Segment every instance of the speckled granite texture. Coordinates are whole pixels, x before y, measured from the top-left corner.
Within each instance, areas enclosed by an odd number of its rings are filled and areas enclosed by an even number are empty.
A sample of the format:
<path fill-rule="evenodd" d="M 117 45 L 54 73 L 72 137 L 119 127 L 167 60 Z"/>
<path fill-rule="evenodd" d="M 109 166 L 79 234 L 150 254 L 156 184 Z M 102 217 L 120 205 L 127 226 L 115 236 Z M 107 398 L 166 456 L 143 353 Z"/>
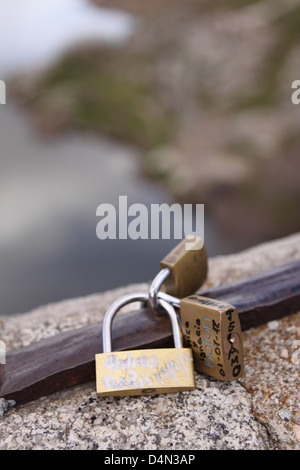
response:
<path fill-rule="evenodd" d="M 141 397 L 97 398 L 94 383 L 89 383 L 48 396 L 18 408 L 0 399 L 0 449 L 96 449 L 111 450 L 124 449 L 133 450 L 248 449 L 277 449 L 300 450 L 299 372 L 300 364 L 300 312 L 254 329 L 244 332 L 245 364 L 245 377 L 236 382 L 225 383 L 196 373 L 197 390 L 190 392 Z M 127 292 L 146 289 L 148 284 L 140 284 L 111 291 L 40 307 L 29 313 L 0 318 L 0 336 L 5 340 L 8 349 L 14 349 L 67 329 L 82 326 L 99 320 L 113 300 Z M 281 240 L 276 240 L 237 254 L 211 259 L 207 286 L 223 285 L 285 263 L 300 258 L 300 233 Z"/>

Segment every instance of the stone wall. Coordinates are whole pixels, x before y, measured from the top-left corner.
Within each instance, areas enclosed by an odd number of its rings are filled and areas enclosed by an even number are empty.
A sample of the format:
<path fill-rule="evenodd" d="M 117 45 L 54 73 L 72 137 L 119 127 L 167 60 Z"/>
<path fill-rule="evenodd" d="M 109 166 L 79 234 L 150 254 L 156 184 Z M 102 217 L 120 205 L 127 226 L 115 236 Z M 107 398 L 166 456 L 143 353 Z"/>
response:
<path fill-rule="evenodd" d="M 93 382 L 59 392 L 19 407 L 0 399 L 0 449 L 64 449 L 141 450 L 250 449 L 254 450 L 267 449 L 300 449 L 299 372 L 299 356 L 294 346 L 300 338 L 300 312 L 290 316 L 244 332 L 245 364 L 245 377 L 236 382 L 226 383 L 196 373 L 196 391 L 156 396 L 109 398 L 97 398 Z M 8 350 L 12 350 L 66 330 L 99 321 L 112 301 L 127 292 L 147 289 L 148 284 L 139 284 L 89 296 L 46 305 L 27 313 L 0 317 L 0 337 L 5 339 Z M 210 259 L 207 286 L 221 286 L 300 258 L 300 233 L 283 239 L 273 241 L 233 255 Z"/>

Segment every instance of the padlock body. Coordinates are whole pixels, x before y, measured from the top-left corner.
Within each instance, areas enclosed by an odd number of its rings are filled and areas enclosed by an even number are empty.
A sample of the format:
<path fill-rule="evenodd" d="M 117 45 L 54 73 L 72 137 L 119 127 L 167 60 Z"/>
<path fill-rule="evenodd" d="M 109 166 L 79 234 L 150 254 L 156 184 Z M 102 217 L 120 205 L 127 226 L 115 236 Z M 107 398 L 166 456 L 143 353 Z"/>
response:
<path fill-rule="evenodd" d="M 194 242 L 184 239 L 161 261 L 160 265 L 161 269 L 169 267 L 170 275 L 164 283 L 164 289 L 166 293 L 181 298 L 191 295 L 202 285 L 206 278 L 208 269 L 207 253 L 203 241 L 200 237 L 196 237 Z"/>
<path fill-rule="evenodd" d="M 95 358 L 96 362 L 96 378 L 97 392 L 98 396 L 127 396 L 169 393 L 195 389 L 195 381 L 192 349 L 188 348 L 167 348 L 165 349 L 156 349 L 113 352 L 97 354 Z"/>
<path fill-rule="evenodd" d="M 198 371 L 214 377 L 220 380 L 229 381 L 242 377 L 244 369 L 242 335 L 240 323 L 237 311 L 232 305 L 216 300 L 200 296 L 196 294 L 181 300 L 180 307 L 180 315 L 182 327 L 182 332 L 185 346 L 192 348 L 195 369 Z"/>

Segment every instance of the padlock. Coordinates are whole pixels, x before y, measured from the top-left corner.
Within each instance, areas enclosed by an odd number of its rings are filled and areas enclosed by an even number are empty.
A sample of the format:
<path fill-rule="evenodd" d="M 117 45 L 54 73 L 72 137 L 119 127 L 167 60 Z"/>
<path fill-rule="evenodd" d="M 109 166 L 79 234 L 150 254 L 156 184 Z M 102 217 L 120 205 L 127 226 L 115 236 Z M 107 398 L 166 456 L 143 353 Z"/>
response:
<path fill-rule="evenodd" d="M 231 381 L 242 377 L 244 372 L 244 363 L 243 346 L 241 326 L 237 310 L 230 304 L 217 300 L 201 296 L 197 294 L 192 295 L 183 299 L 179 299 L 168 295 L 160 291 L 157 299 L 164 299 L 179 309 L 183 339 L 183 342 L 186 347 L 192 347 L 195 370 L 224 381 Z"/>
<path fill-rule="evenodd" d="M 145 303 L 148 299 L 148 293 L 128 294 L 113 303 L 106 313 L 103 322 L 103 353 L 95 355 L 96 367 L 96 383 L 98 396 L 128 396 L 145 395 L 186 391 L 195 389 L 195 383 L 193 359 L 193 354 L 191 348 L 183 348 L 181 332 L 176 311 L 171 304 L 163 300 L 159 300 L 159 304 L 167 313 L 171 321 L 175 348 L 154 349 L 112 352 L 111 341 L 112 321 L 116 313 L 124 306 L 130 303 L 140 301 Z"/>
<path fill-rule="evenodd" d="M 160 265 L 161 269 L 167 268 L 170 272 L 164 283 L 164 289 L 166 293 L 182 298 L 193 294 L 203 283 L 206 279 L 208 268 L 207 253 L 202 238 L 198 237 L 194 237 L 194 240 L 188 237 L 183 240 L 161 261 Z"/>
<path fill-rule="evenodd" d="M 160 263 L 161 270 L 154 279 L 149 290 L 149 303 L 153 310 L 159 313 L 157 301 L 157 294 L 161 287 L 167 294 L 181 298 L 186 297 L 194 293 L 203 283 L 207 277 L 208 267 L 207 253 L 202 238 L 197 236 L 188 236 L 178 244 Z"/>

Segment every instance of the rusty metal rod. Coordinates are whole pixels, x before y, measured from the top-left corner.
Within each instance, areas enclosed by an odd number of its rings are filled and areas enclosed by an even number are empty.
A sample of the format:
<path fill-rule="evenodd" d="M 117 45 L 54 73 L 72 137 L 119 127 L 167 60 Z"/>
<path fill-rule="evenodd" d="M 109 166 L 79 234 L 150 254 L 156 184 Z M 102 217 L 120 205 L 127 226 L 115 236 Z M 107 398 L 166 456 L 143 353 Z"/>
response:
<path fill-rule="evenodd" d="M 102 352 L 102 322 L 94 324 L 70 331 L 64 332 L 15 351 L 7 353 L 5 365 L 0 366 L 1 371 L 0 397 L 15 400 L 17 404 L 22 404 L 54 392 L 95 379 L 95 354 Z M 235 306 L 239 314 L 242 331 L 300 311 L 300 260 L 293 262 L 260 274 L 254 277 L 222 287 L 202 290 L 197 293 L 207 297 L 222 300 Z M 173 343 L 171 325 L 167 317 L 154 316 L 149 308 L 141 309 L 121 315 L 116 319 L 113 330 L 113 346 L 115 350 L 171 347 Z"/>

